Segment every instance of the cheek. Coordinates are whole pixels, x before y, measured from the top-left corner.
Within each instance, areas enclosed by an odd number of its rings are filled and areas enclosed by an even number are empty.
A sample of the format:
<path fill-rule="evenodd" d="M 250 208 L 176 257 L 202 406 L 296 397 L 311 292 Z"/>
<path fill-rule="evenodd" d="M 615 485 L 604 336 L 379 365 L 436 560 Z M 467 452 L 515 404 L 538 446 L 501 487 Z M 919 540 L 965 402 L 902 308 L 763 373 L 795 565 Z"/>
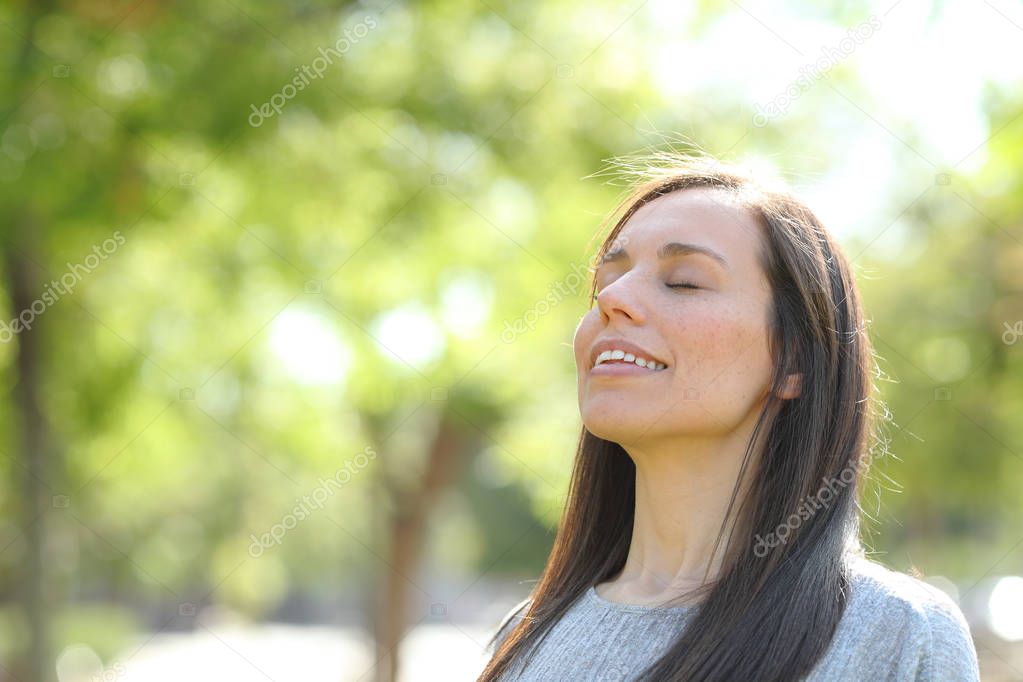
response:
<path fill-rule="evenodd" d="M 674 332 L 681 341 L 677 349 L 681 371 L 677 377 L 684 387 L 711 398 L 740 399 L 758 392 L 770 370 L 770 360 L 767 348 L 766 328 L 755 323 L 761 317 L 754 311 L 740 309 L 711 317 L 690 319 L 686 325 Z"/>
<path fill-rule="evenodd" d="M 584 368 L 587 369 L 589 348 L 591 347 L 598 331 L 597 313 L 594 309 L 585 314 L 579 323 L 574 334 L 573 345 L 577 368 L 581 373 Z"/>

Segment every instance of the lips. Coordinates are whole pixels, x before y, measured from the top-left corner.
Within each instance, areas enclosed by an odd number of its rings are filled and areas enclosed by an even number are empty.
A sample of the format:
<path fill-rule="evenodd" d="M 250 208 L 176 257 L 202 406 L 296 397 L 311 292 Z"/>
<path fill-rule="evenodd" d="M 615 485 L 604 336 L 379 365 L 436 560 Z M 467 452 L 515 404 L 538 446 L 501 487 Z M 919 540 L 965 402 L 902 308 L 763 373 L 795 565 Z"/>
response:
<path fill-rule="evenodd" d="M 589 360 L 589 366 L 592 371 L 599 355 L 605 351 L 620 350 L 648 360 L 652 360 L 665 365 L 671 366 L 661 358 L 639 345 L 632 343 L 620 338 L 611 338 L 598 341 L 591 348 Z"/>

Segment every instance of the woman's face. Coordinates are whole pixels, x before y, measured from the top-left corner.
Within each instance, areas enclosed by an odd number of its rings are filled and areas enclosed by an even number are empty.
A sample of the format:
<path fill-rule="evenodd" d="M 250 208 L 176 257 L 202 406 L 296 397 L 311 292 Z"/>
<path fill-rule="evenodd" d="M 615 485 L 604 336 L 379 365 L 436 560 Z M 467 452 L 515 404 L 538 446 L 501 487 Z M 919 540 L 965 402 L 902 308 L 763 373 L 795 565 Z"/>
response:
<path fill-rule="evenodd" d="M 767 343 L 771 289 L 758 259 L 763 239 L 761 228 L 751 215 L 719 190 L 699 188 L 670 193 L 643 206 L 626 223 L 596 273 L 598 303 L 581 318 L 574 340 L 581 417 L 588 430 L 601 438 L 637 448 L 686 436 L 714 438 L 729 435 L 759 411 L 770 387 L 772 364 Z M 594 346 L 607 340 L 613 348 L 629 343 L 666 367 L 657 371 L 635 365 L 628 356 L 594 367 Z M 685 283 L 698 288 L 670 288 Z M 676 242 L 684 247 L 665 247 Z"/>

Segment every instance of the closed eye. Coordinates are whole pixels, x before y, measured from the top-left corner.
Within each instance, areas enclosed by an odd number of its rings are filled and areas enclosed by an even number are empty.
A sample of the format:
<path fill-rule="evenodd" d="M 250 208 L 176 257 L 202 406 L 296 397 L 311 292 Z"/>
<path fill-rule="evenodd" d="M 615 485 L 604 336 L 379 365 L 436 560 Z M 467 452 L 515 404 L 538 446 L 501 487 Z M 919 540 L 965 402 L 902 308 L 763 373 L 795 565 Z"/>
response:
<path fill-rule="evenodd" d="M 692 282 L 682 281 L 684 282 L 670 283 L 665 284 L 668 288 L 698 290 L 702 288 Z M 592 295 L 591 304 L 597 300 L 600 292 L 599 291 Z"/>

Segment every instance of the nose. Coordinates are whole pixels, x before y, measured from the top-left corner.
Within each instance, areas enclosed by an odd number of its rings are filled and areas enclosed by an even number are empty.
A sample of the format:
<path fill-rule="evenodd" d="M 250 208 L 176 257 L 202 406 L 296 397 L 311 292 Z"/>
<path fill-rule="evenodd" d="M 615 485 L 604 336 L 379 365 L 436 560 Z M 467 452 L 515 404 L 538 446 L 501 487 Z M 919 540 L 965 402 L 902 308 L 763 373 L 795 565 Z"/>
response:
<path fill-rule="evenodd" d="M 602 317 L 606 317 L 609 321 L 616 318 L 627 319 L 635 323 L 643 323 L 645 319 L 645 312 L 638 279 L 634 271 L 623 275 L 602 289 L 597 295 L 597 305 Z"/>

